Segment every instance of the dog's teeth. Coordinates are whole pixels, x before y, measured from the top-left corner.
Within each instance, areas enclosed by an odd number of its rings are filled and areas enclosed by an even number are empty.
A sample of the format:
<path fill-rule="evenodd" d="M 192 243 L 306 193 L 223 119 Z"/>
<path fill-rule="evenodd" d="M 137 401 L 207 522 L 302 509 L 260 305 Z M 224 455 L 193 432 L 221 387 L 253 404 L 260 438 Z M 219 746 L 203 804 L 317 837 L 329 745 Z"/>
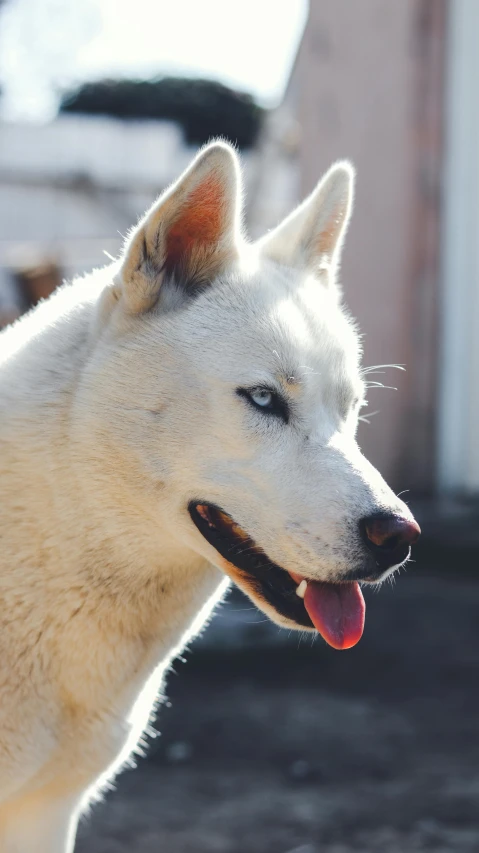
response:
<path fill-rule="evenodd" d="M 307 582 L 304 578 L 296 589 L 296 593 L 300 598 L 304 599 L 305 594 L 307 587 Z"/>

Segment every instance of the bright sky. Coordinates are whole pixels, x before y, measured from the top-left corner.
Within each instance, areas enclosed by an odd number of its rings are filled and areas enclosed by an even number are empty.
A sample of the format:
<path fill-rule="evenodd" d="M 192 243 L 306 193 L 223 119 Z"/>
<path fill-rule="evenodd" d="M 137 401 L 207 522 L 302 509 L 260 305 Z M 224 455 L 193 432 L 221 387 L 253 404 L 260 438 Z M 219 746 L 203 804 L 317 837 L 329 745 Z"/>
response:
<path fill-rule="evenodd" d="M 212 77 L 252 93 L 265 105 L 277 103 L 283 93 L 301 36 L 307 13 L 307 0 L 8 0 L 0 15 L 0 83 L 4 94 L 2 112 L 5 117 L 16 119 L 46 119 L 55 114 L 59 89 L 83 80 L 109 76 L 150 76 L 165 73 Z"/>

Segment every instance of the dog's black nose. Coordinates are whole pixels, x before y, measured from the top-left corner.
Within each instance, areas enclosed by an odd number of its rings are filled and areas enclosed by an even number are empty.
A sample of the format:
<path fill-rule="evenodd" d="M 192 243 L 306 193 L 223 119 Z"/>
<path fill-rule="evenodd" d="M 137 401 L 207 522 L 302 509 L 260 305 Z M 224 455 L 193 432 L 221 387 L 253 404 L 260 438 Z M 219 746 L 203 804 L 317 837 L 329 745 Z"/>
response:
<path fill-rule="evenodd" d="M 374 556 L 377 566 L 384 571 L 403 562 L 409 555 L 410 546 L 416 542 L 421 532 L 420 528 L 415 520 L 391 514 L 381 513 L 364 518 L 360 522 L 360 528 L 363 540 Z"/>

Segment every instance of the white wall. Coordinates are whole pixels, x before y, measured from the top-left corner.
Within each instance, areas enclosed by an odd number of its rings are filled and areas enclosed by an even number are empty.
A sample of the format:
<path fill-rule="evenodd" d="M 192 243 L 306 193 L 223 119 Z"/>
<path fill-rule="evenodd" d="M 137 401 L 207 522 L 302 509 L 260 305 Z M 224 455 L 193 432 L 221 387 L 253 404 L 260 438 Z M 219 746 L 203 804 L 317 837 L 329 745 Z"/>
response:
<path fill-rule="evenodd" d="M 0 266 L 5 269 L 31 265 L 45 258 L 57 260 L 67 276 L 104 263 L 104 249 L 115 256 L 122 243 L 122 237 L 162 190 L 180 175 L 198 149 L 185 145 L 180 128 L 173 123 L 156 121 L 126 122 L 104 117 L 63 115 L 46 125 L 0 123 Z M 258 227 L 258 217 L 253 216 L 259 174 L 263 180 L 272 169 L 271 158 L 255 151 L 242 155 L 246 187 L 247 219 Z M 260 217 L 262 227 L 274 225 L 274 213 L 269 205 Z M 278 182 L 278 169 L 275 165 L 275 187 Z"/>
<path fill-rule="evenodd" d="M 105 262 L 104 249 L 115 254 L 122 242 L 122 236 L 160 192 L 185 168 L 195 151 L 184 145 L 180 129 L 167 122 L 122 122 L 115 119 L 78 116 L 60 116 L 56 121 L 45 125 L 0 123 L 0 265 L 7 268 L 31 264 L 46 256 L 56 258 L 68 275 Z"/>
<path fill-rule="evenodd" d="M 443 192 L 444 204 L 442 305 L 440 313 L 442 325 L 439 400 L 438 483 L 443 492 L 479 493 L 479 3 L 475 0 L 455 0 L 450 5 L 447 86 L 445 173 Z"/>

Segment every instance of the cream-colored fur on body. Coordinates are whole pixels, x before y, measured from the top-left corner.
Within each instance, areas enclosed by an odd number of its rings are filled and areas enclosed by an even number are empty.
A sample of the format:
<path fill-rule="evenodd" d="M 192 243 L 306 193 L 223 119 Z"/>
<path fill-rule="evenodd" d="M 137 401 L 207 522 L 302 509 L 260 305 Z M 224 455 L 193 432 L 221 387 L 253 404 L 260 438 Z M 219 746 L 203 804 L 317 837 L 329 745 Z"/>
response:
<path fill-rule="evenodd" d="M 355 530 L 359 518 L 379 507 L 409 513 L 361 455 L 354 438 L 363 391 L 356 331 L 342 310 L 335 275 L 352 201 L 352 169 L 347 163 L 334 166 L 315 192 L 282 226 L 255 246 L 246 245 L 240 231 L 240 190 L 237 158 L 230 147 L 217 142 L 204 150 L 174 187 L 165 193 L 129 237 L 121 260 L 65 287 L 0 336 L 0 842 L 1 853 L 62 853 L 73 848 L 76 821 L 83 805 L 123 763 L 140 740 L 170 660 L 201 627 L 227 585 L 223 561 L 193 525 L 187 510 L 190 499 L 205 499 L 225 508 L 279 565 L 313 579 L 337 580 L 361 561 L 362 545 Z M 235 390 L 272 384 L 290 394 L 298 420 L 288 429 L 254 411 Z"/>

